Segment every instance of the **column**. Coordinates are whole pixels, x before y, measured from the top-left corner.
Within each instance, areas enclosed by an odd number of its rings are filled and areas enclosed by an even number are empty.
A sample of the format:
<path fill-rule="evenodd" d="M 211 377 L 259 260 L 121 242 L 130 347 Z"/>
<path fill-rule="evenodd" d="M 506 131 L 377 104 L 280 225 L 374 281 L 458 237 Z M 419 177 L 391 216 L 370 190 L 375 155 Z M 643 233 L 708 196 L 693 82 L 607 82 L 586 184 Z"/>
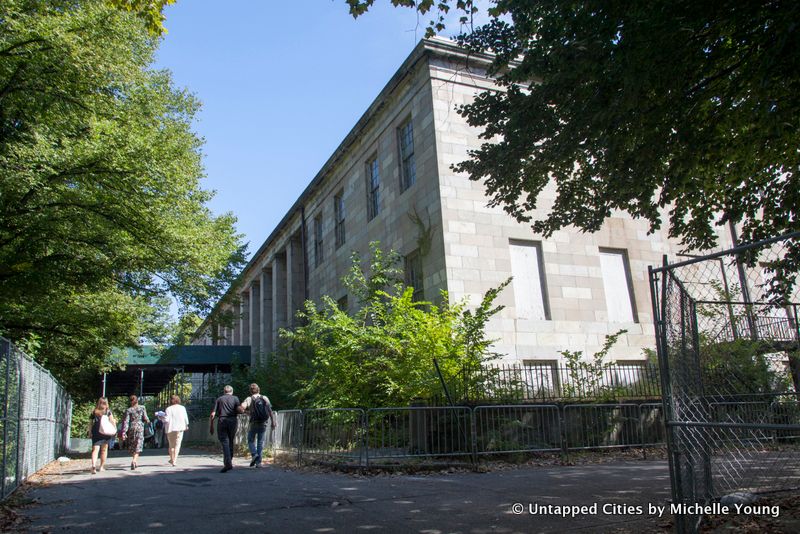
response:
<path fill-rule="evenodd" d="M 262 362 L 266 362 L 267 355 L 274 350 L 273 335 L 273 274 L 271 269 L 263 268 L 260 275 L 261 297 L 260 301 L 261 311 L 260 316 L 261 346 Z"/>
<path fill-rule="evenodd" d="M 240 308 L 240 304 L 236 303 L 233 307 L 232 326 L 231 345 L 237 346 L 241 344 L 241 331 Z"/>
<path fill-rule="evenodd" d="M 286 255 L 284 251 L 283 253 L 275 256 L 272 263 L 272 286 L 273 294 L 272 305 L 273 311 L 272 315 L 273 321 L 273 348 L 277 348 L 279 344 L 279 330 L 286 327 L 287 295 L 287 289 L 286 284 L 287 280 L 286 271 Z"/>
<path fill-rule="evenodd" d="M 291 237 L 287 245 L 287 302 L 287 327 L 293 327 L 296 323 L 296 312 L 302 308 L 304 300 L 304 273 L 302 241 L 299 232 Z"/>
<path fill-rule="evenodd" d="M 240 294 L 239 311 L 239 322 L 240 340 L 239 345 L 251 345 L 250 330 L 250 306 L 249 302 L 250 298 L 249 290 L 245 290 Z"/>
<path fill-rule="evenodd" d="M 261 308 L 260 285 L 260 280 L 255 280 L 250 284 L 249 295 L 249 329 L 250 335 L 251 357 L 250 366 L 257 365 L 261 358 L 260 354 L 261 348 L 261 341 L 260 318 Z"/>

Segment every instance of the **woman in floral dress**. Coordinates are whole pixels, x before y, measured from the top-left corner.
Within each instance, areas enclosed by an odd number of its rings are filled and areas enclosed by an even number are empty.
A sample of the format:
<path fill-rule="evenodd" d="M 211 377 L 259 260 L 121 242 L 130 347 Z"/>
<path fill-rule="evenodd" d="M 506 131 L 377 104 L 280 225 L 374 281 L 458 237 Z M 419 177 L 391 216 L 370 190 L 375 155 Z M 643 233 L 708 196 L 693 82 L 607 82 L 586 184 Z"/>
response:
<path fill-rule="evenodd" d="M 144 425 L 149 423 L 149 419 L 147 415 L 145 407 L 138 404 L 138 397 L 131 394 L 130 399 L 131 407 L 126 410 L 123 420 L 123 428 L 122 432 L 128 443 L 128 448 L 132 456 L 131 470 L 135 470 L 137 466 L 138 458 L 142 450 L 144 441 Z"/>

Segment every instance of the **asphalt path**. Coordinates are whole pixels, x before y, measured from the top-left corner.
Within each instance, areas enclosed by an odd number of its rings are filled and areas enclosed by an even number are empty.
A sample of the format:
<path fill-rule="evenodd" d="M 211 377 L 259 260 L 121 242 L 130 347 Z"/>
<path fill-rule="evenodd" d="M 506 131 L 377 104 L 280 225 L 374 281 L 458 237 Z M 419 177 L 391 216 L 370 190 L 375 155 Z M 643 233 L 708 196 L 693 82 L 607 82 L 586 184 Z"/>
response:
<path fill-rule="evenodd" d="M 594 465 L 514 468 L 486 472 L 362 475 L 287 469 L 271 465 L 258 469 L 248 467 L 246 458 L 236 458 L 233 471 L 220 473 L 222 456 L 188 449 L 183 451 L 177 467 L 169 466 L 164 451 L 145 451 L 135 472 L 129 469 L 129 456 L 114 450 L 105 471 L 91 476 L 86 459 L 67 462 L 25 495 L 36 503 L 20 511 L 29 519 L 24 529 L 35 532 L 164 533 L 338 533 L 371 532 L 439 534 L 444 533 L 647 532 L 653 529 L 656 506 L 663 506 L 669 495 L 668 467 L 665 461 L 624 460 Z"/>

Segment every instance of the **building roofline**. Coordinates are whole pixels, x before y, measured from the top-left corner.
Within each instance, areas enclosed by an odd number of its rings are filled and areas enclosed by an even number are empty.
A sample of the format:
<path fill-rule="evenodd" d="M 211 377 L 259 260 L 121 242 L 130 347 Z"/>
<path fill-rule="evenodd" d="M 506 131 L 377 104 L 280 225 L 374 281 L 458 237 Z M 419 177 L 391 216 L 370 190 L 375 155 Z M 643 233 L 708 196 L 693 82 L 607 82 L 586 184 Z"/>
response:
<path fill-rule="evenodd" d="M 376 115 L 382 110 L 390 96 L 413 70 L 421 59 L 433 54 L 464 59 L 471 59 L 484 64 L 490 64 L 493 58 L 491 54 L 475 53 L 467 51 L 452 40 L 436 36 L 431 38 L 420 40 L 392 77 L 358 120 L 297 199 L 256 251 L 237 277 L 236 281 L 242 280 L 262 261 L 261 256 L 281 233 L 286 230 L 291 220 L 304 205 L 306 201 L 335 166 L 338 161 L 343 157 Z M 236 283 L 232 283 L 228 290 L 217 302 L 198 328 L 197 332 L 203 331 L 208 324 L 209 319 L 218 308 L 220 304 L 230 293 L 230 287 L 234 287 Z"/>

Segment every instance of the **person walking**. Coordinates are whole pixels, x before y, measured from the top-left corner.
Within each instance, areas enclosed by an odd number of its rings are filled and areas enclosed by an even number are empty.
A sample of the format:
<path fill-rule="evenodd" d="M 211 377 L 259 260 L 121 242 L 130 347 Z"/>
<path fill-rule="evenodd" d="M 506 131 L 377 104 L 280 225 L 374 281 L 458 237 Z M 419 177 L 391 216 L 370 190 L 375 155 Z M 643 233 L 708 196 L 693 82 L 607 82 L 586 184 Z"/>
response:
<path fill-rule="evenodd" d="M 233 388 L 229 384 L 223 387 L 224 394 L 217 398 L 210 414 L 209 422 L 210 426 L 209 431 L 212 436 L 214 433 L 214 419 L 217 418 L 217 430 L 218 438 L 222 446 L 224 467 L 220 472 L 225 473 L 233 468 L 232 460 L 234 451 L 234 444 L 237 427 L 237 414 L 239 413 L 240 401 L 237 397 L 233 395 Z"/>
<path fill-rule="evenodd" d="M 97 402 L 95 407 L 92 412 L 90 419 L 90 431 L 92 443 L 91 462 L 91 474 L 96 474 L 98 468 L 97 463 L 99 454 L 99 471 L 105 471 L 105 464 L 107 457 L 109 446 L 114 437 L 116 430 L 116 422 L 109 406 L 108 400 L 104 397 L 100 397 Z"/>
<path fill-rule="evenodd" d="M 130 407 L 126 410 L 123 422 L 123 434 L 126 438 L 129 450 L 132 456 L 131 470 L 135 470 L 138 466 L 138 461 L 139 455 L 142 451 L 144 440 L 144 425 L 150 422 L 144 406 L 139 405 L 137 395 L 130 395 Z"/>
<path fill-rule="evenodd" d="M 250 463 L 250 467 L 260 468 L 262 461 L 262 455 L 264 440 L 266 434 L 267 422 L 270 421 L 272 430 L 274 430 L 276 426 L 269 399 L 267 396 L 260 394 L 260 388 L 255 382 L 249 385 L 250 395 L 242 403 L 240 407 L 240 413 L 246 413 L 249 417 L 249 425 L 247 437 L 248 447 L 250 451 L 252 459 Z"/>
<path fill-rule="evenodd" d="M 172 395 L 170 399 L 170 405 L 165 411 L 165 415 L 163 420 L 164 428 L 169 446 L 169 464 L 175 467 L 180 450 L 184 432 L 188 429 L 189 421 L 187 412 L 185 408 L 181 403 L 181 398 L 177 395 Z"/>

